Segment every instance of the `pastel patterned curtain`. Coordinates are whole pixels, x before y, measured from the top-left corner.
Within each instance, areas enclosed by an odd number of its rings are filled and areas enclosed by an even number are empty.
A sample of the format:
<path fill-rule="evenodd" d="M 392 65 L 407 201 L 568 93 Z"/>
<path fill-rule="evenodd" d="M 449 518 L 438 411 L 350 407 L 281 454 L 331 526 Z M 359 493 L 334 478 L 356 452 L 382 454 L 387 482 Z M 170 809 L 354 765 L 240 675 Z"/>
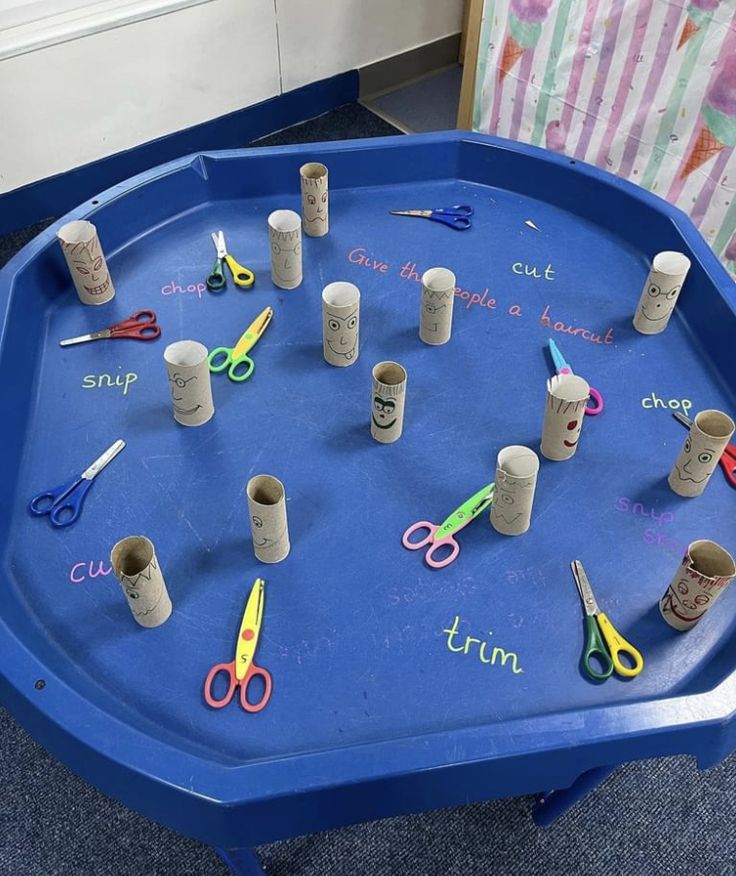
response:
<path fill-rule="evenodd" d="M 649 189 L 686 211 L 732 274 L 736 273 L 736 0 L 623 0 L 485 0 L 480 40 L 473 129 L 539 145 L 598 166 Z"/>

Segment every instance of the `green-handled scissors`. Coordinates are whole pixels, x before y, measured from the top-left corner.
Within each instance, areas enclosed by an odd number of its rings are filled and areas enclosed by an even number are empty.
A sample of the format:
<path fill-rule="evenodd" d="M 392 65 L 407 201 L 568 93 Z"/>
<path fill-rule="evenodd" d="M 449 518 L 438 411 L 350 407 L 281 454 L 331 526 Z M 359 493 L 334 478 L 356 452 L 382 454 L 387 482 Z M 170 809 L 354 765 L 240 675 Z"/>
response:
<path fill-rule="evenodd" d="M 619 675 L 626 677 L 634 677 L 641 673 L 644 663 L 641 653 L 622 636 L 611 623 L 606 614 L 600 611 L 587 576 L 580 560 L 575 560 L 570 564 L 586 615 L 586 633 L 582 661 L 583 669 L 589 677 L 597 681 L 603 681 L 610 677 L 615 670 Z M 623 653 L 632 665 L 625 665 L 620 658 Z M 599 661 L 602 671 L 597 670 L 591 658 Z"/>
<path fill-rule="evenodd" d="M 216 292 L 223 290 L 226 286 L 226 280 L 224 268 L 226 262 L 232 273 L 235 284 L 243 288 L 247 288 L 253 285 L 255 281 L 255 274 L 247 268 L 241 265 L 228 253 L 225 241 L 224 232 L 221 230 L 211 234 L 217 253 L 217 257 L 211 272 L 206 279 L 207 288 L 211 291 Z"/>
<path fill-rule="evenodd" d="M 425 557 L 427 564 L 433 568 L 443 568 L 455 560 L 459 553 L 460 547 L 454 536 L 491 505 L 495 484 L 490 483 L 472 496 L 454 511 L 439 526 L 428 521 L 418 521 L 407 529 L 402 538 L 403 545 L 410 550 L 416 550 L 429 545 Z M 440 560 L 433 559 L 433 555 L 444 545 L 452 548 L 447 556 Z M 414 533 L 423 529 L 427 530 L 429 535 L 417 542 L 409 540 Z"/>
<path fill-rule="evenodd" d="M 230 380 L 240 382 L 247 380 L 251 375 L 256 365 L 248 354 L 268 326 L 273 316 L 273 311 L 271 307 L 266 307 L 250 325 L 232 348 L 221 346 L 212 350 L 208 358 L 209 370 L 214 373 L 219 373 L 227 369 Z M 245 365 L 245 371 L 240 367 Z"/>

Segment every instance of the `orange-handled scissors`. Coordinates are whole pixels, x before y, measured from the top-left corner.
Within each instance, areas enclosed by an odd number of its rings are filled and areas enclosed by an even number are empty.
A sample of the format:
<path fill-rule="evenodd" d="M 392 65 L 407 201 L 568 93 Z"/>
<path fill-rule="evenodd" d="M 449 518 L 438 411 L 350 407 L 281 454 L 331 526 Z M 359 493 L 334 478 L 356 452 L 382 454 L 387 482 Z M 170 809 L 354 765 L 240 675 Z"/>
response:
<path fill-rule="evenodd" d="M 238 635 L 234 660 L 228 663 L 221 663 L 213 666 L 207 676 L 204 685 L 204 697 L 208 705 L 214 708 L 221 708 L 230 703 L 238 686 L 240 686 L 240 700 L 242 708 L 249 713 L 256 713 L 263 709 L 270 699 L 272 688 L 272 678 L 267 670 L 255 664 L 254 655 L 258 645 L 265 600 L 265 581 L 258 577 L 253 585 L 246 604 Z M 264 692 L 259 702 L 251 703 L 246 695 L 253 676 L 260 676 L 264 684 Z M 228 688 L 223 698 L 219 699 L 214 696 L 214 681 L 219 672 L 228 675 Z"/>

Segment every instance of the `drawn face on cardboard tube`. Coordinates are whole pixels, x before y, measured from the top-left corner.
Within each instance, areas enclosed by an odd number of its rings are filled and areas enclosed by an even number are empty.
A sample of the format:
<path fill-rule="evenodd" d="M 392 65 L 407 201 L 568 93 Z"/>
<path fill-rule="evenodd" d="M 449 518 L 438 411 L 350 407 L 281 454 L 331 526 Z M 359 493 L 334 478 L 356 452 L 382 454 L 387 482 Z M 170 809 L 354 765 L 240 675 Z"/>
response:
<path fill-rule="evenodd" d="M 351 366 L 357 359 L 359 350 L 359 323 L 360 291 L 354 284 L 346 282 L 334 282 L 325 287 L 322 293 L 323 335 L 323 352 L 326 362 L 337 367 Z"/>
<path fill-rule="evenodd" d="M 329 229 L 328 212 L 328 171 L 324 164 L 314 162 L 303 165 L 300 170 L 302 201 L 302 218 L 304 231 L 308 236 L 317 237 L 326 235 Z"/>
<path fill-rule="evenodd" d="M 657 334 L 665 329 L 672 314 L 686 276 L 691 264 L 689 260 L 684 254 L 672 251 L 657 253 L 653 261 L 652 267 L 641 295 L 634 320 L 634 326 L 641 334 Z"/>
<path fill-rule="evenodd" d="M 270 475 L 257 475 L 249 480 L 246 489 L 250 518 L 254 553 L 261 562 L 275 563 L 284 559 L 290 551 L 290 546 L 284 485 L 278 479 Z"/>
<path fill-rule="evenodd" d="M 130 536 L 116 543 L 111 552 L 111 564 L 126 596 L 131 611 L 135 620 L 144 627 L 156 627 L 165 622 L 171 614 L 172 606 L 160 566 L 158 562 L 153 544 L 145 536 Z"/>
<path fill-rule="evenodd" d="M 422 297 L 419 333 L 421 341 L 431 345 L 438 345 L 446 343 L 451 338 L 455 286 L 456 280 L 454 273 L 447 268 L 435 267 L 428 270 L 422 275 Z"/>
<path fill-rule="evenodd" d="M 573 456 L 576 452 L 584 418 L 584 410 L 588 400 L 590 388 L 587 382 L 580 376 L 569 374 L 561 374 L 553 377 L 547 381 L 547 401 L 545 409 L 541 447 L 542 454 L 547 458 L 554 461 L 566 460 Z"/>
<path fill-rule="evenodd" d="M 527 531 L 530 525 L 532 507 L 539 467 L 539 459 L 536 453 L 528 447 L 513 445 L 500 450 L 497 459 L 494 494 L 490 515 L 491 524 L 499 533 L 507 535 L 520 535 Z"/>
<path fill-rule="evenodd" d="M 676 630 L 685 631 L 696 625 L 736 575 L 736 565 L 732 556 L 718 544 L 709 540 L 698 540 L 689 545 L 681 564 L 660 601 L 659 606 L 663 619 Z"/>
<path fill-rule="evenodd" d="M 188 340 L 173 343 L 165 348 L 164 355 L 171 394 L 174 417 L 180 424 L 187 426 L 198 426 L 204 424 L 214 415 L 214 411 L 207 348 L 199 342 Z"/>
<path fill-rule="evenodd" d="M 83 303 L 95 305 L 105 303 L 113 298 L 115 293 L 96 229 L 92 223 L 82 220 L 76 220 L 62 226 L 56 234 L 60 243 L 79 297 Z"/>
<path fill-rule="evenodd" d="M 394 443 L 402 434 L 407 373 L 401 365 L 390 361 L 377 363 L 373 370 L 371 425 L 371 435 L 380 443 Z"/>
<path fill-rule="evenodd" d="M 668 482 L 673 491 L 681 496 L 688 497 L 698 496 L 703 492 L 725 449 L 736 427 L 733 420 L 726 414 L 717 410 L 708 410 L 697 413 L 683 447 L 668 478 Z"/>
<path fill-rule="evenodd" d="M 269 215 L 268 219 L 271 254 L 271 264 L 272 282 L 277 286 L 284 289 L 293 289 L 301 284 L 302 276 L 301 219 L 297 213 L 291 210 L 276 210 Z"/>

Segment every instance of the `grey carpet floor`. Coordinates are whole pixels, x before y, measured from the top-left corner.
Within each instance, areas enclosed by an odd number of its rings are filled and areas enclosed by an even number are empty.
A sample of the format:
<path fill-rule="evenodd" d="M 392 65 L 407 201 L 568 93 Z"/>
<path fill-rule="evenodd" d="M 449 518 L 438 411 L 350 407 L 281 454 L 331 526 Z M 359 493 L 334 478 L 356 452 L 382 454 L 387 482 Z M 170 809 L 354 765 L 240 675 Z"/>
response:
<path fill-rule="evenodd" d="M 260 847 L 258 853 L 269 876 L 511 876 L 681 876 L 736 876 L 736 755 L 712 770 L 700 774 L 690 758 L 674 758 L 625 766 L 549 830 L 536 829 L 531 819 L 532 798 L 516 798 L 365 824 Z M 101 794 L 53 759 L 0 707 L 0 875 L 5 876 L 226 876 L 228 870 L 211 849 L 151 822 Z M 259 141 L 257 146 L 390 134 L 396 130 L 360 106 L 351 106 Z M 46 225 L 49 221 L 0 238 L 0 266 Z"/>
<path fill-rule="evenodd" d="M 454 65 L 438 72 L 376 98 L 366 101 L 366 106 L 395 121 L 410 132 L 424 132 L 455 129 L 456 125 L 462 75 L 462 67 Z"/>

